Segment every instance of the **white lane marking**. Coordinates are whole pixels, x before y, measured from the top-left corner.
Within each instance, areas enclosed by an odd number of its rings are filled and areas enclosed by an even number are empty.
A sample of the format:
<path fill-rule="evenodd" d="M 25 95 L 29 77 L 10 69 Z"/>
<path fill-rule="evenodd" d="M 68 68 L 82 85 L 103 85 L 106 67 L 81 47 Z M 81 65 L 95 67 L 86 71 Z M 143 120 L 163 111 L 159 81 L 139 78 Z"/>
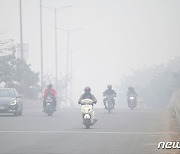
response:
<path fill-rule="evenodd" d="M 125 134 L 129 135 L 127 134 L 142 135 L 153 135 L 158 134 L 156 135 L 167 134 L 178 134 L 178 132 L 107 132 L 109 131 L 105 132 L 97 132 L 99 131 L 95 132 L 91 132 L 79 131 L 0 131 L 0 133 L 64 133 L 79 134 Z"/>

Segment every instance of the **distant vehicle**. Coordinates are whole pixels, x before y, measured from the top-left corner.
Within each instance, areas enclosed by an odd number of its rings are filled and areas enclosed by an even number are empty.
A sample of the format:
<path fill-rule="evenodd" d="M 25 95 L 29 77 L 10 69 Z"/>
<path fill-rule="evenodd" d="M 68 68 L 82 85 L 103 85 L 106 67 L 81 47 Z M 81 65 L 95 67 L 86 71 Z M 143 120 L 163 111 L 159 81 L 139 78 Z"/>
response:
<path fill-rule="evenodd" d="M 23 107 L 22 103 L 21 94 L 20 96 L 15 88 L 0 88 L 0 113 L 13 113 L 14 115 L 15 116 L 22 115 L 22 111 Z"/>
<path fill-rule="evenodd" d="M 106 96 L 107 102 L 107 107 L 108 113 L 111 113 L 111 110 L 113 110 L 113 96 L 112 95 L 108 95 Z"/>
<path fill-rule="evenodd" d="M 131 109 L 132 111 L 136 106 L 137 105 L 136 96 L 132 94 L 130 95 L 128 101 L 129 99 L 128 104 L 128 105 Z"/>
<path fill-rule="evenodd" d="M 81 104 L 81 111 L 83 120 L 83 124 L 87 127 L 85 128 L 88 129 L 90 128 L 90 126 L 94 125 L 96 121 L 95 118 L 95 114 L 93 108 L 93 100 L 89 99 L 83 99 L 80 104 Z"/>
<path fill-rule="evenodd" d="M 54 112 L 53 101 L 52 97 L 48 96 L 45 101 L 46 101 L 46 103 L 45 112 L 46 112 L 48 116 L 52 116 L 53 112 Z"/>

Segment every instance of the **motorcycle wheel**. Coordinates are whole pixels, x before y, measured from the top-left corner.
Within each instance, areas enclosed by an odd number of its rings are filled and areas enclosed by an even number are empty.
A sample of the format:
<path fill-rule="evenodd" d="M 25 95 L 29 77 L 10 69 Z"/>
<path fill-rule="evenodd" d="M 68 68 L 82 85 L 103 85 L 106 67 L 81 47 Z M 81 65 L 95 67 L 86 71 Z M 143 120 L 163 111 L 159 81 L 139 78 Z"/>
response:
<path fill-rule="evenodd" d="M 52 116 L 52 114 L 51 107 L 48 105 L 46 110 L 48 115 L 48 116 Z"/>
<path fill-rule="evenodd" d="M 21 116 L 22 116 L 22 108 L 18 114 Z"/>
<path fill-rule="evenodd" d="M 86 129 L 90 129 L 90 125 L 91 125 L 90 119 L 86 119 L 84 122 L 86 127 Z"/>
<path fill-rule="evenodd" d="M 17 109 L 13 115 L 15 116 L 18 116 L 18 112 Z"/>
<path fill-rule="evenodd" d="M 18 116 L 19 115 L 18 108 L 17 106 L 13 115 L 16 116 Z"/>
<path fill-rule="evenodd" d="M 112 104 L 108 104 L 108 113 L 111 113 L 112 108 Z"/>
<path fill-rule="evenodd" d="M 52 116 L 52 113 L 51 108 L 48 113 L 48 116 Z"/>

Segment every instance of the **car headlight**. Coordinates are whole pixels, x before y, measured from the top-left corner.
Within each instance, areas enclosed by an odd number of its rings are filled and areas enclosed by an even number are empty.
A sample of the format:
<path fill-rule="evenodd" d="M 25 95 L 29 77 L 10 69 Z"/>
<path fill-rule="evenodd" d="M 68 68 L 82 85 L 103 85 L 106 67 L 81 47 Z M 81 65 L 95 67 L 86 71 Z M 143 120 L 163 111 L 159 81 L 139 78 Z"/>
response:
<path fill-rule="evenodd" d="M 11 102 L 10 105 L 16 105 L 17 103 L 16 99 L 15 101 Z"/>

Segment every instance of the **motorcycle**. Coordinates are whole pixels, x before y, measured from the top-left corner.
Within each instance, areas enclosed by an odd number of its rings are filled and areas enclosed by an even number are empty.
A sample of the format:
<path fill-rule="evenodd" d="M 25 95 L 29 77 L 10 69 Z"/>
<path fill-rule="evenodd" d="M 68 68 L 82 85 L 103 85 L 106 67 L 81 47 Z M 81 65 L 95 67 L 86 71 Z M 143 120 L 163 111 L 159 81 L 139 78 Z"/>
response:
<path fill-rule="evenodd" d="M 136 96 L 135 95 L 130 95 L 128 99 L 128 105 L 131 109 L 132 111 L 136 106 L 137 105 Z"/>
<path fill-rule="evenodd" d="M 83 123 L 85 125 L 86 129 L 89 129 L 91 125 L 92 126 L 94 123 L 95 125 L 95 114 L 93 108 L 93 102 L 94 104 L 93 100 L 89 99 L 84 99 L 80 102 L 81 106 L 81 110 Z"/>
<path fill-rule="evenodd" d="M 52 115 L 54 111 L 53 105 L 53 101 L 52 97 L 48 96 L 45 101 L 46 101 L 45 114 L 46 112 L 48 116 L 52 116 Z"/>
<path fill-rule="evenodd" d="M 107 102 L 107 107 L 108 113 L 111 113 L 111 110 L 113 110 L 113 96 L 112 95 L 108 95 L 106 96 Z"/>

